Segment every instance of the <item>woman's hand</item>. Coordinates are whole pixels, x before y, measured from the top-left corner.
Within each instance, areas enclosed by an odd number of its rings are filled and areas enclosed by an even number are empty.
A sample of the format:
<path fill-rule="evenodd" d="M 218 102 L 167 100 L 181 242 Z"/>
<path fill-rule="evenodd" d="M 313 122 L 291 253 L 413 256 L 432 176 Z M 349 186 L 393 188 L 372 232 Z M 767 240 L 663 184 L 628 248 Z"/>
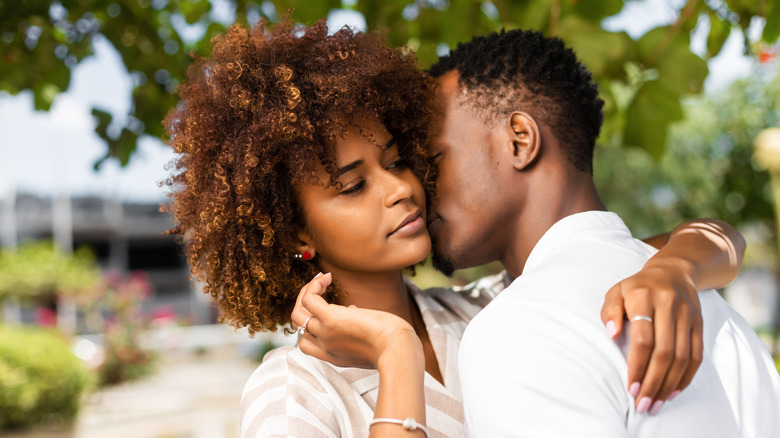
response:
<path fill-rule="evenodd" d="M 409 355 L 416 354 L 416 350 L 422 351 L 421 343 L 411 325 L 401 318 L 388 312 L 329 304 L 320 296 L 332 281 L 331 273 L 316 277 L 301 289 L 292 314 L 293 323 L 300 327 L 307 320 L 305 333 L 301 336 L 299 347 L 304 353 L 339 366 L 344 366 L 379 369 L 385 358 L 392 356 L 399 360 L 398 355 Z"/>
<path fill-rule="evenodd" d="M 411 325 L 398 316 L 386 312 L 329 304 L 320 296 L 332 281 L 331 274 L 319 275 L 302 288 L 293 311 L 292 320 L 297 326 L 306 325 L 298 346 L 304 353 L 339 366 L 376 368 L 380 374 L 375 418 L 405 419 L 411 417 L 424 426 L 426 419 L 424 389 L 425 360 L 421 342 Z M 407 436 L 424 436 L 422 431 L 410 432 L 395 424 L 382 422 L 370 427 L 370 437 Z"/>
<path fill-rule="evenodd" d="M 631 323 L 630 346 L 627 360 L 629 391 L 635 398 L 638 411 L 656 413 L 666 401 L 672 399 L 690 384 L 702 360 L 703 348 L 703 324 L 697 291 L 727 286 L 738 274 L 745 248 L 744 240 L 738 231 L 722 221 L 709 219 L 689 222 L 677 227 L 657 254 L 650 258 L 640 272 L 616 284 L 607 293 L 601 316 L 611 336 L 616 338 L 623 329 L 624 315 L 629 321 L 638 316 L 651 317 L 652 323 L 640 318 Z"/>
<path fill-rule="evenodd" d="M 640 413 L 650 410 L 654 413 L 662 406 L 656 402 L 672 399 L 690 383 L 702 361 L 703 343 L 703 324 L 697 290 L 682 266 L 662 261 L 648 263 L 640 272 L 623 280 L 611 288 L 607 294 L 602 312 L 602 319 L 611 335 L 615 338 L 622 330 L 624 321 L 623 311 L 629 321 L 636 316 L 649 316 L 653 321 L 636 320 L 631 324 L 629 353 L 627 358 L 629 391 L 635 398 L 637 408 Z M 614 309 L 619 309 L 620 314 L 616 315 Z"/>

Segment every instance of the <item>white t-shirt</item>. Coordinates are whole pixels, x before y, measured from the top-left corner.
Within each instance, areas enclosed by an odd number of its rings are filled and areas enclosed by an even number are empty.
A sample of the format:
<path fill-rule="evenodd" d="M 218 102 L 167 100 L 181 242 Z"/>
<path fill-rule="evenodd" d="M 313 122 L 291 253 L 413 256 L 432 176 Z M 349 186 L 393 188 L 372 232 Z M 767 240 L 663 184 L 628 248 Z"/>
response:
<path fill-rule="evenodd" d="M 780 377 L 764 345 L 744 320 L 714 291 L 700 293 L 704 323 L 704 360 L 690 386 L 655 415 L 636 413 L 633 398 L 627 393 L 626 332 L 617 343 L 609 338 L 599 315 L 606 291 L 617 282 L 639 270 L 655 250 L 633 237 L 618 216 L 610 212 L 591 211 L 566 217 L 550 228 L 535 246 L 520 276 L 471 321 L 462 340 L 459 359 L 467 432 L 471 437 L 715 437 L 780 438 Z"/>

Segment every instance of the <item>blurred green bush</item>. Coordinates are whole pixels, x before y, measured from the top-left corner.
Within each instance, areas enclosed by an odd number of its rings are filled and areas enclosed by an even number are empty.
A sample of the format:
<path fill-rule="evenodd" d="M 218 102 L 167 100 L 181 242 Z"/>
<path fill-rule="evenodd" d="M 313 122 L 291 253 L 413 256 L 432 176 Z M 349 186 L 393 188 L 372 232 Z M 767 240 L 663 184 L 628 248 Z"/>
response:
<path fill-rule="evenodd" d="M 74 296 L 87 294 L 100 281 L 100 269 L 89 249 L 85 247 L 78 248 L 72 255 L 57 249 L 51 241 L 30 241 L 22 244 L 15 250 L 0 250 L 0 301 L 10 298 L 15 298 L 21 301 L 29 301 L 37 298 L 58 295 Z"/>
<path fill-rule="evenodd" d="M 39 425 L 49 428 L 63 426 L 73 421 L 80 407 L 82 394 L 93 383 L 93 377 L 86 369 L 80 360 L 71 351 L 65 340 L 56 332 L 40 328 L 24 327 L 12 327 L 0 325 L 0 430 Z"/>

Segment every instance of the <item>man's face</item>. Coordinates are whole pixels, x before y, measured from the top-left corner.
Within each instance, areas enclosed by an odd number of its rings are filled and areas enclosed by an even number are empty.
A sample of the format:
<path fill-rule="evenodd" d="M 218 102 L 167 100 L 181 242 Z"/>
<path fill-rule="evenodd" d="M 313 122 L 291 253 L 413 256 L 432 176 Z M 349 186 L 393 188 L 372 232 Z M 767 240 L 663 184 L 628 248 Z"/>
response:
<path fill-rule="evenodd" d="M 429 215 L 429 231 L 433 240 L 434 266 L 448 275 L 454 270 L 483 264 L 499 259 L 509 237 L 503 228 L 509 220 L 503 205 L 507 203 L 506 191 L 511 189 L 502 185 L 502 170 L 507 166 L 501 166 L 496 141 L 495 130 L 485 125 L 481 116 L 460 95 L 457 72 L 450 72 L 439 78 L 439 102 L 444 113 L 441 131 L 431 144 L 431 154 L 438 169 L 438 198 Z"/>

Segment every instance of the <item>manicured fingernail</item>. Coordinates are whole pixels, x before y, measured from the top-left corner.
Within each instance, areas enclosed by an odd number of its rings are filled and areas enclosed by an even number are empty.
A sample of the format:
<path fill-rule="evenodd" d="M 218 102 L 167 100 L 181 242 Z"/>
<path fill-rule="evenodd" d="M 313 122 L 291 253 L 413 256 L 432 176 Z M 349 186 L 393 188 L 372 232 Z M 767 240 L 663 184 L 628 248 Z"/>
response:
<path fill-rule="evenodd" d="M 315 275 L 314 279 L 315 279 L 323 275 L 323 274 L 324 273 L 320 272 L 316 275 Z"/>
<path fill-rule="evenodd" d="M 675 390 L 668 396 L 666 401 L 671 401 L 678 396 L 681 392 L 680 390 Z"/>
<path fill-rule="evenodd" d="M 659 412 L 662 407 L 664 403 L 664 401 L 658 400 L 653 404 L 651 410 L 650 408 L 650 413 L 651 415 L 655 415 Z"/>
<path fill-rule="evenodd" d="M 643 397 L 639 402 L 636 408 L 636 412 L 640 414 L 647 412 L 647 411 L 650 407 L 652 400 L 648 397 Z"/>
<path fill-rule="evenodd" d="M 617 333 L 616 323 L 615 325 L 614 321 L 611 320 L 606 323 L 606 329 L 608 334 L 610 338 L 614 338 Z"/>
<path fill-rule="evenodd" d="M 630 385 L 629 390 L 629 394 L 633 397 L 631 398 L 636 398 L 640 390 L 641 386 L 640 382 L 635 382 Z"/>

